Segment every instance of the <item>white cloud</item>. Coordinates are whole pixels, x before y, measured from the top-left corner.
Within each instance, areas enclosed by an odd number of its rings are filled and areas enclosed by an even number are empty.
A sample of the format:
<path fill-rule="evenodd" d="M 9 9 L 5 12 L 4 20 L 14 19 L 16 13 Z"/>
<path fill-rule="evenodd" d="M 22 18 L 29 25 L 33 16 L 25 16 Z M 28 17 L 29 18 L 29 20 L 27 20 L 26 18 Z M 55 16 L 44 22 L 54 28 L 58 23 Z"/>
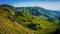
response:
<path fill-rule="evenodd" d="M 60 12 L 60 2 L 22 2 L 18 3 L 12 4 L 17 7 L 22 7 L 33 6 L 39 6 L 47 9 L 54 10 L 59 10 Z"/>

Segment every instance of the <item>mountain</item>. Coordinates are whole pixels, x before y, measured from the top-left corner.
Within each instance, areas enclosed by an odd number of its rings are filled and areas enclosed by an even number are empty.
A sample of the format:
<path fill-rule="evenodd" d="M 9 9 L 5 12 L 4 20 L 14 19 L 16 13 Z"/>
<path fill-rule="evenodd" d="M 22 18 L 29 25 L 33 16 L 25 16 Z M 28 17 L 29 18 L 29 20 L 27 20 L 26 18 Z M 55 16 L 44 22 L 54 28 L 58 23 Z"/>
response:
<path fill-rule="evenodd" d="M 8 5 L 8 4 L 3 4 L 3 5 L 0 5 L 0 34 L 54 34 L 56 32 L 56 33 L 59 33 L 60 32 L 60 15 L 59 16 L 60 12 L 59 11 L 48 10 L 48 9 L 45 9 L 41 7 L 37 7 L 36 5 L 35 7 L 15 7 L 11 5 Z M 55 30 L 58 30 L 58 31 Z M 59 32 L 58 31 L 59 31 Z"/>

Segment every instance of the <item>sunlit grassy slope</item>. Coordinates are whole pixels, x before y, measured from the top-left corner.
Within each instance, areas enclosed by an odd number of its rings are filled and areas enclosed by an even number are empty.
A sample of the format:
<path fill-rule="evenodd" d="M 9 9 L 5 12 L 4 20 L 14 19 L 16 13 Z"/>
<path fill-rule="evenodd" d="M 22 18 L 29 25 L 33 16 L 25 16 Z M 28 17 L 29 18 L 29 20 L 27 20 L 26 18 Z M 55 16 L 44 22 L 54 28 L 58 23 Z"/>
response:
<path fill-rule="evenodd" d="M 5 5 L 0 5 L 0 34 L 51 34 L 49 33 L 54 34 L 53 31 L 54 33 L 59 26 L 60 28 L 60 23 L 57 17 L 55 12 L 50 10 L 47 10 L 43 8 L 39 7 L 14 7 L 10 5 L 4 4 Z"/>

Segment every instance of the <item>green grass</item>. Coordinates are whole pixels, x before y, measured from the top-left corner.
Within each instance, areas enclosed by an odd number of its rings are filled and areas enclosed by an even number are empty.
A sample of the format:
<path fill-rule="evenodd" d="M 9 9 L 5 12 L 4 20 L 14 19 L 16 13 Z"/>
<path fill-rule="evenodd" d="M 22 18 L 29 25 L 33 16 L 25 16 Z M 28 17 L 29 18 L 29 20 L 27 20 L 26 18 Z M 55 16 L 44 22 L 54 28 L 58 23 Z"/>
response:
<path fill-rule="evenodd" d="M 7 11 L 3 10 L 6 8 L 3 7 L 2 9 L 0 6 L 0 34 L 28 34 L 26 33 L 30 34 L 34 33 L 35 34 L 47 34 L 51 32 L 54 32 L 57 28 L 57 23 L 54 22 L 58 22 L 58 20 L 53 22 L 48 21 L 47 18 L 43 17 L 45 18 L 41 17 L 35 16 L 29 13 L 29 9 L 28 11 L 25 7 L 24 12 L 21 11 L 24 9 L 17 10 L 20 12 L 16 13 L 18 12 L 14 13 L 14 11 L 9 9 L 9 11 L 7 7 Z M 32 29 L 31 26 L 30 25 L 33 24 L 34 24 L 33 27 L 37 30 Z M 29 28 L 28 26 L 29 26 L 30 26 Z M 18 13 L 19 13 L 19 14 L 18 15 Z M 52 17 L 52 16 L 51 15 L 51 17 Z M 8 18 L 9 17 L 11 18 Z M 39 27 L 39 28 L 38 29 L 38 27 Z"/>

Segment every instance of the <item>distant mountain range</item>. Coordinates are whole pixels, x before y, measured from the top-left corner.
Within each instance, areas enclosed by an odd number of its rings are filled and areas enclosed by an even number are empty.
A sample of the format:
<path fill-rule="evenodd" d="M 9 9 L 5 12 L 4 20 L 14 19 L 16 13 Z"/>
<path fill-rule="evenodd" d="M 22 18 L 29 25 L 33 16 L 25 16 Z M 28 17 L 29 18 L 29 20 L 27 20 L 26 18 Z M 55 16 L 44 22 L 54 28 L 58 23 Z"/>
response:
<path fill-rule="evenodd" d="M 57 33 L 59 34 L 60 32 L 60 11 L 56 11 L 45 9 L 44 8 L 35 6 L 36 7 L 16 7 L 6 4 L 2 4 L 4 5 L 0 5 L 0 24 L 1 22 L 0 27 L 3 27 L 1 28 L 0 29 L 0 33 L 3 34 L 10 34 L 8 33 L 12 34 L 10 33 L 15 34 L 33 34 L 31 33 L 38 34 L 56 34 L 54 33 L 58 34 Z M 4 21 L 5 21 L 5 22 L 4 23 Z M 21 25 L 21 26 L 20 27 L 20 25 Z M 13 28 L 12 29 L 12 27 L 13 27 Z M 14 31 L 14 29 L 15 29 L 15 30 Z"/>

